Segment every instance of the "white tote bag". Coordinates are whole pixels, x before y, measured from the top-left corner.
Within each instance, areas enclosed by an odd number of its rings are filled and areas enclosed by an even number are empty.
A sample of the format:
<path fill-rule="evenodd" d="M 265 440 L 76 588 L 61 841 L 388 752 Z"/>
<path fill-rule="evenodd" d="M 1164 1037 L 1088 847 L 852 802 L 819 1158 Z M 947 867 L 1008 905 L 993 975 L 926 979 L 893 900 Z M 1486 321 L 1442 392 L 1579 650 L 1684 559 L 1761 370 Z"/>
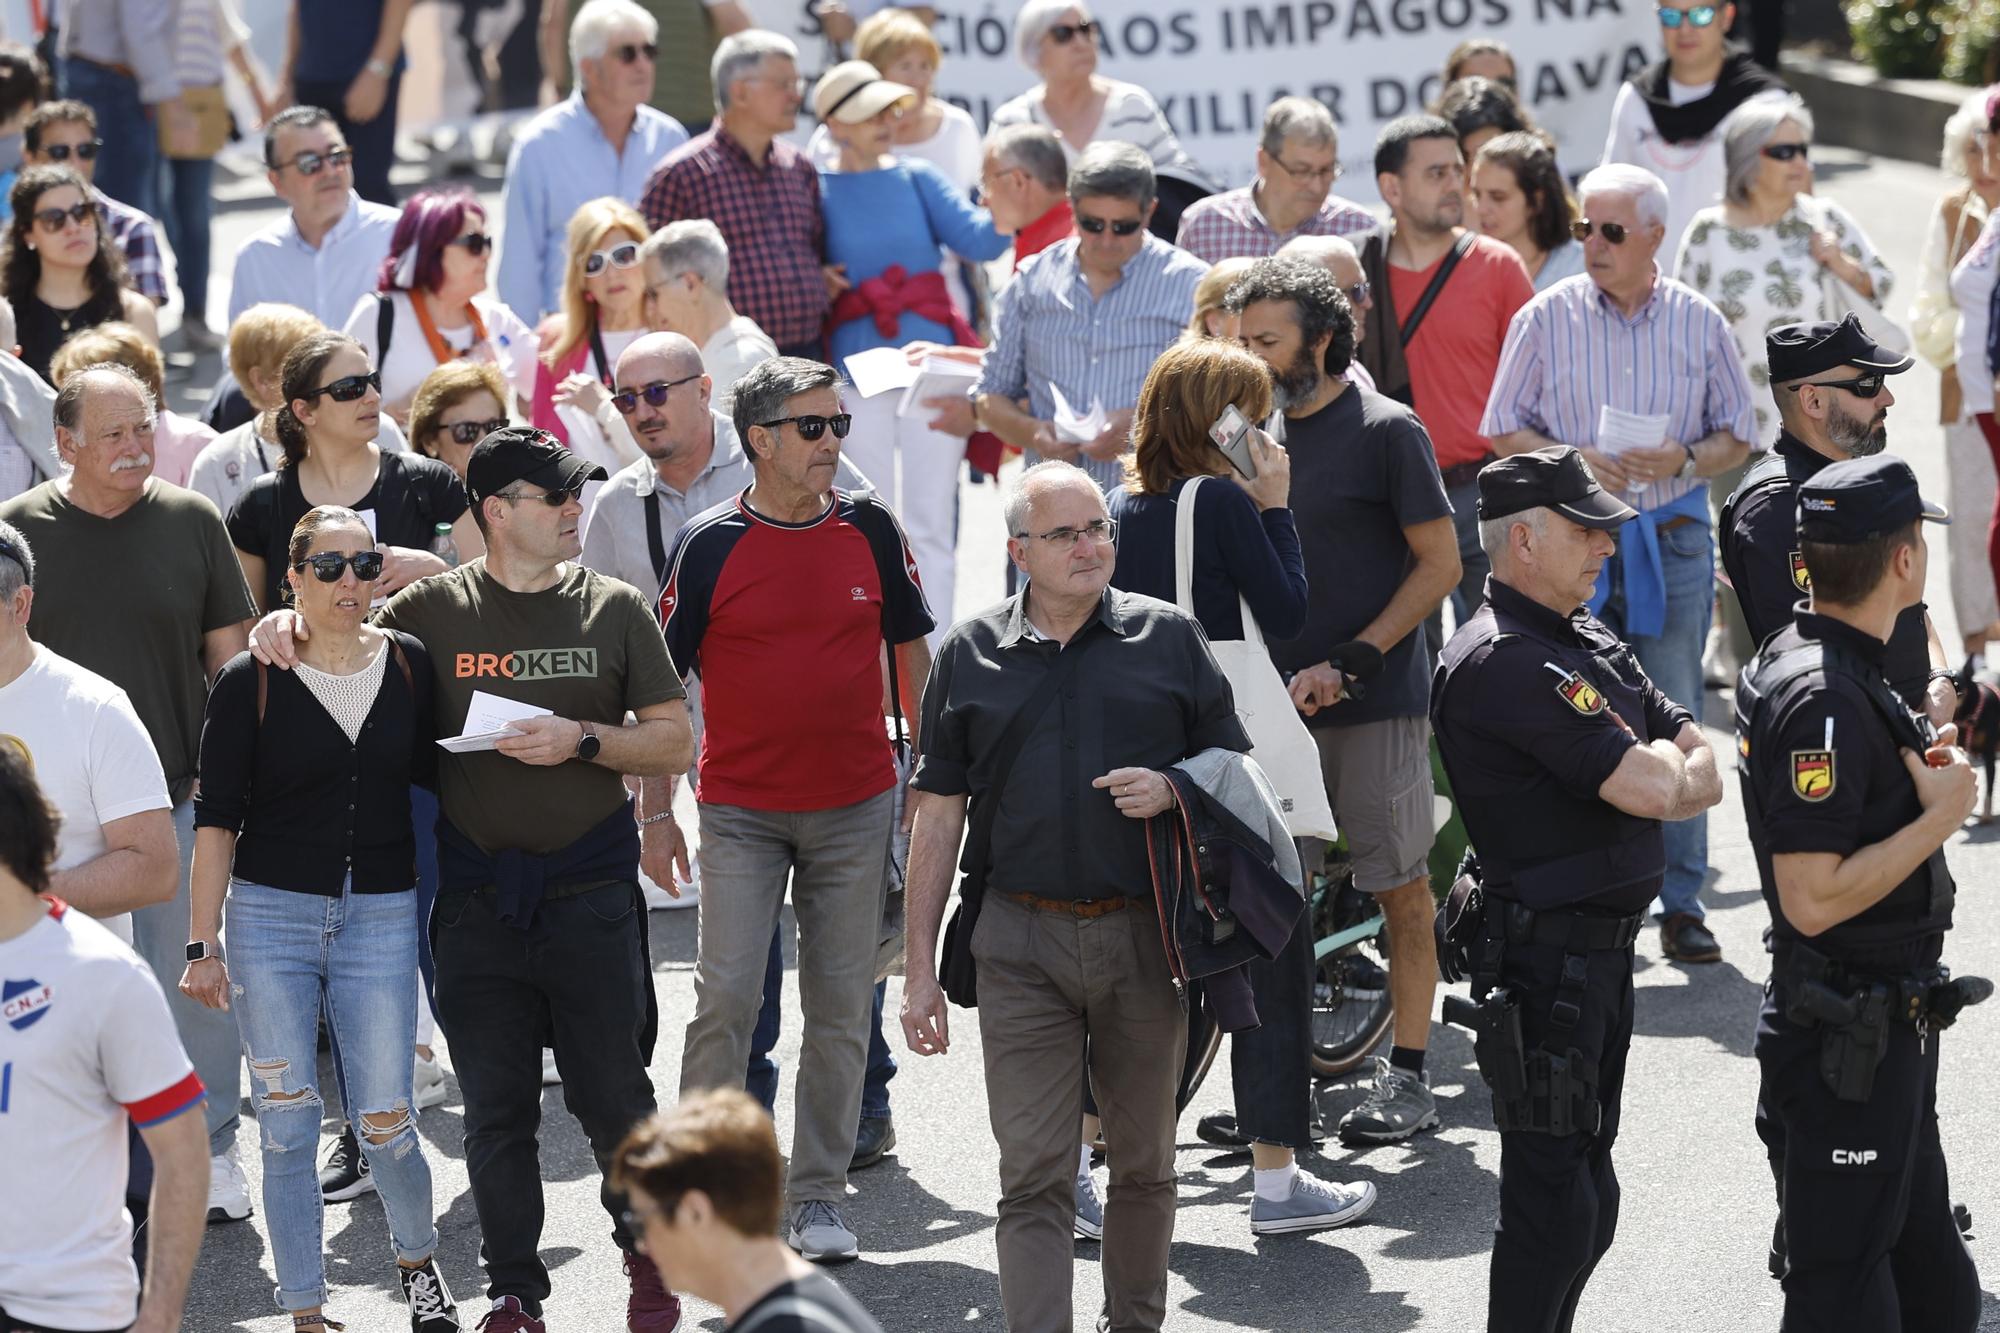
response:
<path fill-rule="evenodd" d="M 1251 754 L 1269 778 L 1281 799 L 1293 837 L 1335 838 L 1335 822 L 1326 795 L 1318 748 L 1273 663 L 1249 604 L 1238 596 L 1245 639 L 1211 642 L 1212 651 L 1232 687 L 1236 710 L 1253 743 Z M 1195 496 L 1204 478 L 1196 477 L 1185 482 L 1177 501 L 1175 545 L 1176 604 L 1193 617 L 1192 574 Z"/>

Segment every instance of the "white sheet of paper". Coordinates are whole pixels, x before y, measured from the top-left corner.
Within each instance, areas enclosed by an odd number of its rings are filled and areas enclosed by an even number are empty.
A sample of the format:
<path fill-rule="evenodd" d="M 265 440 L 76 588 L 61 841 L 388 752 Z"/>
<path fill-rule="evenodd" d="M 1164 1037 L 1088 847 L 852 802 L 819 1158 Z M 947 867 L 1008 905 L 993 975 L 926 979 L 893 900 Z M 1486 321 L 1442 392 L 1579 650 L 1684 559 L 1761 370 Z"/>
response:
<path fill-rule="evenodd" d="M 523 734 L 510 723 L 527 718 L 551 715 L 553 710 L 501 697 L 484 691 L 476 690 L 469 705 L 464 729 L 459 737 L 442 739 L 438 743 L 453 754 L 493 749 L 501 738 Z"/>
<path fill-rule="evenodd" d="M 1102 433 L 1108 423 L 1108 415 L 1099 398 L 1093 397 L 1088 413 L 1081 415 L 1052 383 L 1050 387 L 1055 406 L 1055 415 L 1052 424 L 1057 439 L 1066 443 L 1085 444 Z"/>
<path fill-rule="evenodd" d="M 883 347 L 855 353 L 844 359 L 846 372 L 857 393 L 864 397 L 872 397 L 891 390 L 906 388 L 918 380 L 920 373 L 919 367 L 912 365 L 900 347 Z"/>
<path fill-rule="evenodd" d="M 1641 415 L 1606 406 L 1601 407 L 1596 446 L 1603 453 L 1615 455 L 1636 449 L 1659 447 L 1665 442 L 1669 420 L 1667 415 Z"/>
<path fill-rule="evenodd" d="M 896 413 L 901 418 L 920 417 L 927 420 L 934 416 L 937 409 L 924 406 L 923 399 L 939 397 L 962 397 L 981 372 L 979 365 L 931 355 L 925 358 L 918 370 L 918 378 L 907 387 Z"/>

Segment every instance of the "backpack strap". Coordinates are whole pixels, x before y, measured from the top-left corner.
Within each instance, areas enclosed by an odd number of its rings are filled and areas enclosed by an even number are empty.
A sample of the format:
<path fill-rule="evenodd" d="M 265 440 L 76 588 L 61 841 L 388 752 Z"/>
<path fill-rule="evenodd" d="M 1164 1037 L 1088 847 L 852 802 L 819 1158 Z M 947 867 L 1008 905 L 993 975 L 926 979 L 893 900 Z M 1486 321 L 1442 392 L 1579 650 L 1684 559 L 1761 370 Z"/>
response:
<path fill-rule="evenodd" d="M 386 292 L 378 292 L 377 297 L 378 308 L 377 316 L 375 364 L 378 369 L 385 363 L 392 338 L 394 325 L 394 312 L 390 294 Z"/>
<path fill-rule="evenodd" d="M 256 719 L 260 730 L 266 712 L 269 680 L 267 664 L 253 655 L 252 659 L 255 666 L 257 677 Z"/>

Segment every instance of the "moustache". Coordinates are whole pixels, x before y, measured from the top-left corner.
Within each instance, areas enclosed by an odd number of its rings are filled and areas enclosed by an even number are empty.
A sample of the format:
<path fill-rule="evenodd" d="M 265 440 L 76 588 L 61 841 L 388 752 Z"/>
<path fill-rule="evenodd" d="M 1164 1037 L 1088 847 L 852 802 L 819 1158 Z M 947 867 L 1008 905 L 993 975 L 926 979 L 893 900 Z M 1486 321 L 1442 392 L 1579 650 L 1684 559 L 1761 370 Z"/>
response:
<path fill-rule="evenodd" d="M 153 464 L 153 458 L 150 452 L 119 459 L 112 464 L 110 470 L 114 473 L 138 469 L 150 469 Z"/>

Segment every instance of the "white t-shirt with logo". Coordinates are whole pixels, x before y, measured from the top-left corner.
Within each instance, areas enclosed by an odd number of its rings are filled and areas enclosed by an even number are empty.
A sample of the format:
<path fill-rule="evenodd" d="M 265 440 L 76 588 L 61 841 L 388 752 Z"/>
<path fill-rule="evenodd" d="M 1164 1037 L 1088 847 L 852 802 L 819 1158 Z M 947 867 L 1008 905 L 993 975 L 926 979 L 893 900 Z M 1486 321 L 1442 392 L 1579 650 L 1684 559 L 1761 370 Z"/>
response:
<path fill-rule="evenodd" d="M 17 679 L 0 688 L 0 741 L 25 753 L 44 795 L 62 818 L 55 870 L 66 870 L 99 857 L 107 850 L 102 825 L 145 811 L 172 808 L 156 750 L 123 688 L 37 644 L 34 662 Z M 128 944 L 132 940 L 129 916 L 121 914 L 103 923 Z"/>
<path fill-rule="evenodd" d="M 123 1328 L 135 1318 L 140 1282 L 130 1254 L 132 1224 L 123 1202 L 128 1169 L 127 1117 L 144 1129 L 200 1106 L 205 1095 L 178 1038 L 164 995 L 145 963 L 100 924 L 56 901 L 47 916 L 22 935 L 0 942 L 0 1220 L 0 1305 L 12 1316 L 34 1324 L 83 1329 Z"/>

